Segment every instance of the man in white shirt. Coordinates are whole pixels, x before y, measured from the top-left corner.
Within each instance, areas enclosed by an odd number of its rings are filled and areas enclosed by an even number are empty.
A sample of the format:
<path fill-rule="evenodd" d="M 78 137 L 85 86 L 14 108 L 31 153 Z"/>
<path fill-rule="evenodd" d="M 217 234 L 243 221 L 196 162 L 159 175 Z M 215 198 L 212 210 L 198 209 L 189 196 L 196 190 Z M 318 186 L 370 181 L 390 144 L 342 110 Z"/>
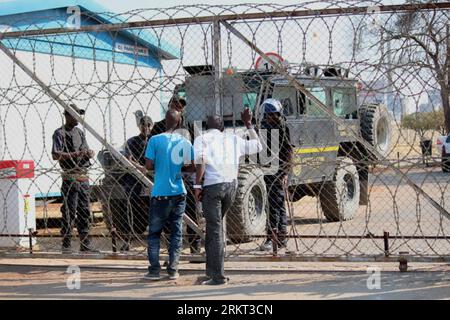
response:
<path fill-rule="evenodd" d="M 221 117 L 215 116 L 209 117 L 207 123 L 208 131 L 203 135 L 197 138 L 194 143 L 194 151 L 196 163 L 196 175 L 195 196 L 197 201 L 202 201 L 204 214 L 206 221 L 206 275 L 210 279 L 202 283 L 206 285 L 217 285 L 226 284 L 228 280 L 224 274 L 224 257 L 223 218 L 233 203 L 237 188 L 237 180 L 239 168 L 239 161 L 242 156 L 262 152 L 262 145 L 256 132 L 253 127 L 251 111 L 247 108 L 241 115 L 242 120 L 247 128 L 250 140 L 246 140 L 234 134 L 224 133 Z"/>

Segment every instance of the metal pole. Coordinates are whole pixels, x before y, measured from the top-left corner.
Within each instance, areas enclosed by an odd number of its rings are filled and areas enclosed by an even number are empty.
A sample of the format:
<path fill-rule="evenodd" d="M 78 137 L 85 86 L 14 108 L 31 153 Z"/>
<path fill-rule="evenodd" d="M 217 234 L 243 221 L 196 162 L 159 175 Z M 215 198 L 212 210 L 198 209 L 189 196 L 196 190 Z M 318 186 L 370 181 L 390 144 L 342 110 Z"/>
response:
<path fill-rule="evenodd" d="M 84 118 L 79 115 L 70 105 L 60 98 L 61 97 L 48 86 L 34 73 L 14 55 L 10 49 L 8 49 L 0 40 L 0 49 L 33 80 L 43 89 L 45 93 L 53 99 L 62 107 L 72 115 L 88 131 L 103 145 L 110 151 L 113 156 L 117 159 L 135 176 L 148 187 L 153 188 L 153 183 L 124 156 L 119 152 L 89 124 L 85 122 Z M 185 222 L 201 237 L 204 239 L 204 234 L 193 220 L 185 214 L 184 217 Z"/>
<path fill-rule="evenodd" d="M 111 145 L 116 146 L 114 139 L 114 135 L 113 128 L 114 128 L 113 123 L 113 115 L 111 105 L 111 95 L 110 84 L 111 78 L 110 61 L 107 61 L 107 81 L 108 99 L 108 103 L 107 103 L 109 127 L 108 132 L 109 137 L 109 141 Z"/>
<path fill-rule="evenodd" d="M 446 59 L 447 67 L 447 90 L 448 96 L 447 98 L 450 106 L 450 23 L 448 23 L 447 26 L 446 40 L 447 46 L 447 55 Z M 447 130 L 447 134 L 450 134 L 447 129 L 448 129 L 448 123 L 445 129 Z M 445 117 L 445 111 L 444 113 L 444 119 Z M 450 110 L 447 111 L 450 112 Z"/>
<path fill-rule="evenodd" d="M 389 232 L 384 231 L 383 233 L 384 241 L 384 249 L 385 255 L 387 258 L 390 254 L 389 241 Z"/>
<path fill-rule="evenodd" d="M 388 61 L 384 61 L 385 65 L 387 68 L 386 73 L 386 77 L 388 82 L 387 87 L 388 92 L 385 92 L 385 101 L 386 107 L 389 107 L 388 102 L 392 103 L 394 100 L 389 101 L 389 97 L 393 97 L 393 87 L 392 66 L 392 62 L 391 45 L 390 41 L 386 41 L 383 35 L 383 41 L 386 45 L 386 50 L 385 54 Z M 392 111 L 394 115 L 394 110 L 392 110 Z"/>
<path fill-rule="evenodd" d="M 30 228 L 28 229 L 29 233 L 29 253 L 32 254 L 33 254 L 33 229 Z"/>
<path fill-rule="evenodd" d="M 447 83 L 449 87 L 450 85 L 450 23 L 448 24 L 447 25 L 447 32 L 446 36 L 447 44 Z M 450 91 L 449 93 L 449 100 L 450 98 Z"/>
<path fill-rule="evenodd" d="M 221 41 L 221 35 L 220 22 L 217 20 L 213 22 L 212 38 L 213 46 L 213 54 L 214 76 L 214 112 L 210 115 L 219 115 L 222 119 L 223 113 L 222 94 L 221 90 L 222 84 L 222 78 Z"/>
<path fill-rule="evenodd" d="M 174 18 L 155 20 L 135 21 L 123 23 L 100 24 L 96 25 L 82 26 L 76 29 L 64 28 L 55 28 L 15 31 L 11 32 L 0 33 L 0 40 L 8 38 L 15 38 L 28 36 L 77 33 L 88 32 L 109 32 L 118 31 L 126 29 L 136 29 L 152 27 L 158 27 L 177 26 L 191 24 L 211 23 L 218 19 L 232 21 L 273 19 L 282 18 L 319 17 L 342 15 L 355 15 L 366 14 L 371 7 L 367 6 L 361 7 L 330 8 L 318 9 L 300 8 L 297 10 L 249 13 L 241 13 L 213 16 Z M 450 9 L 450 2 L 437 2 L 433 3 L 422 3 L 391 5 L 379 5 L 380 13 L 388 13 L 393 12 L 397 13 L 421 10 L 439 10 Z"/>
<path fill-rule="evenodd" d="M 246 44 L 268 62 L 272 67 L 273 65 L 275 71 L 286 78 L 296 89 L 301 92 L 324 112 L 334 121 L 340 126 L 344 127 L 349 134 L 357 141 L 368 150 L 375 155 L 376 158 L 381 159 L 383 158 L 375 148 L 368 142 L 361 137 L 354 129 L 350 127 L 340 118 L 309 91 L 298 82 L 297 78 L 293 76 L 279 63 L 275 62 L 254 44 L 235 28 L 226 21 L 221 21 L 222 24 L 232 33 Z M 388 163 L 388 166 L 392 168 L 394 172 L 401 176 L 415 191 L 421 195 L 436 209 L 445 217 L 450 220 L 450 213 L 418 186 L 405 174 L 399 169 Z"/>

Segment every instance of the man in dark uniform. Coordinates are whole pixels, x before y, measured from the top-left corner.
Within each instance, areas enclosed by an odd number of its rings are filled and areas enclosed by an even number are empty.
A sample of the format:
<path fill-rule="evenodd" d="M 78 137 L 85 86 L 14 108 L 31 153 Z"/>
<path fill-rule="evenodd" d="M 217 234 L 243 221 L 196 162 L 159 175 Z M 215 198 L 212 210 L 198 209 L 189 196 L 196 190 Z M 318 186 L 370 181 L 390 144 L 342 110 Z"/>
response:
<path fill-rule="evenodd" d="M 131 233 L 139 234 L 143 234 L 148 226 L 148 219 L 149 203 L 150 199 L 147 193 L 144 197 L 145 187 L 132 173 L 126 173 L 121 177 L 120 182 L 128 199 L 127 203 L 124 203 L 125 209 L 121 208 L 120 212 L 116 215 L 118 219 L 116 220 L 115 227 L 122 233 L 122 237 L 125 242 L 120 251 L 128 251 L 130 247 Z M 146 161 L 145 154 L 148 142 L 151 136 L 150 133 L 153 127 L 153 122 L 150 117 L 145 116 L 140 119 L 139 124 L 140 134 L 129 139 L 125 146 L 125 157 L 131 162 L 140 170 L 145 174 L 147 173 L 145 166 Z"/>
<path fill-rule="evenodd" d="M 184 110 L 186 105 L 186 101 L 183 97 L 173 96 L 168 105 L 168 109 L 173 109 L 179 112 L 183 115 Z M 164 119 L 160 121 L 155 123 L 151 132 L 152 137 L 163 133 L 166 132 L 166 120 Z"/>
<path fill-rule="evenodd" d="M 187 190 L 186 213 L 192 220 L 197 221 L 197 217 L 196 214 L 197 210 L 194 192 L 193 187 L 195 177 L 191 174 L 184 174 L 184 178 L 186 190 Z M 193 129 L 187 128 L 184 124 L 184 119 L 183 115 L 186 105 L 186 101 L 184 98 L 177 96 L 173 96 L 168 105 L 168 109 L 174 109 L 182 114 L 182 125 L 181 129 L 189 130 L 191 137 L 191 143 L 193 143 Z M 201 239 L 191 227 L 187 225 L 186 229 L 187 235 L 187 240 L 190 246 L 190 253 L 196 254 L 200 253 L 201 249 Z M 166 130 L 166 122 L 164 118 L 162 121 L 156 122 L 151 133 L 152 137 L 165 132 Z M 168 228 L 163 229 L 167 235 L 168 233 Z"/>
<path fill-rule="evenodd" d="M 94 252 L 96 251 L 92 246 L 89 236 L 91 215 L 90 212 L 90 198 L 89 194 L 90 190 L 88 170 L 91 165 L 90 159 L 94 158 L 94 152 L 89 149 L 84 132 L 78 128 L 78 121 L 69 113 L 65 110 L 65 124 L 54 132 L 53 139 L 52 156 L 54 160 L 59 161 L 62 171 L 62 186 L 61 191 L 63 198 L 63 204 L 61 208 L 62 218 L 62 226 L 61 233 L 63 237 L 62 248 L 63 253 L 67 253 L 71 252 L 71 241 L 72 229 L 75 222 L 80 239 L 80 251 L 87 252 Z M 84 110 L 78 109 L 75 105 L 71 105 L 80 115 L 84 115 Z"/>
<path fill-rule="evenodd" d="M 262 129 L 267 129 L 267 151 L 269 157 L 277 157 L 279 162 L 276 173 L 268 175 L 264 177 L 268 193 L 269 211 L 268 237 L 262 247 L 263 250 L 272 250 L 272 238 L 278 239 L 277 245 L 281 247 L 286 247 L 287 241 L 286 237 L 287 233 L 287 216 L 285 204 L 285 196 L 284 185 L 287 181 L 292 161 L 293 153 L 293 149 L 290 140 L 290 134 L 289 129 L 285 126 L 282 113 L 282 105 L 277 99 L 268 99 L 263 103 L 262 107 L 264 111 L 264 120 L 262 123 Z M 279 138 L 278 154 L 272 154 L 277 149 L 272 144 L 272 130 L 278 130 Z"/>

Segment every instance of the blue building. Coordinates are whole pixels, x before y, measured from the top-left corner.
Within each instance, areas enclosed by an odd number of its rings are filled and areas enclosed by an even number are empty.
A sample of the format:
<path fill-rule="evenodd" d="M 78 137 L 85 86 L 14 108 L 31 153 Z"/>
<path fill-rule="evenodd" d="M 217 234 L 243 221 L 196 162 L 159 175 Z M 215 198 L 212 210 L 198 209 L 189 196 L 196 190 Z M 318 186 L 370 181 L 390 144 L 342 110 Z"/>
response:
<path fill-rule="evenodd" d="M 108 32 L 72 33 L 53 35 L 33 36 L 24 38 L 3 40 L 4 44 L 13 50 L 25 51 L 101 61 L 111 61 L 115 63 L 145 66 L 156 68 L 161 68 L 161 60 L 168 59 L 177 59 L 179 50 L 167 43 L 150 32 L 145 30 L 122 30 L 124 31 Z M 90 0 L 14 0 L 16 1 L 0 2 L 0 25 L 4 31 L 39 30 L 54 28 L 75 28 L 79 26 L 89 26 L 103 24 L 120 23 L 125 21 L 116 14 L 108 13 L 107 9 Z"/>
<path fill-rule="evenodd" d="M 86 121 L 118 148 L 131 136 L 137 134 L 135 113 L 139 111 L 151 116 L 156 121 L 160 119 L 163 111 L 164 100 L 161 88 L 166 75 L 162 74 L 162 61 L 178 59 L 180 50 L 159 37 L 151 30 L 140 29 L 109 32 L 78 32 L 2 39 L 2 43 L 15 52 L 22 61 L 33 69 L 42 80 L 50 85 L 65 98 L 86 109 Z M 37 169 L 45 173 L 35 179 L 36 198 L 59 195 L 59 176 L 57 165 L 51 158 L 52 133 L 62 123 L 62 109 L 37 86 L 24 89 L 32 81 L 13 69 L 12 61 L 0 53 L 0 68 L 2 72 L 0 79 L 0 92 L 4 93 L 0 100 L 0 147 L 0 160 L 34 160 Z M 124 22 L 122 17 L 90 0 L 16 0 L 0 2 L 0 32 L 31 30 L 45 30 L 51 28 L 72 28 Z M 104 147 L 88 133 L 87 137 L 91 148 L 98 152 Z"/>

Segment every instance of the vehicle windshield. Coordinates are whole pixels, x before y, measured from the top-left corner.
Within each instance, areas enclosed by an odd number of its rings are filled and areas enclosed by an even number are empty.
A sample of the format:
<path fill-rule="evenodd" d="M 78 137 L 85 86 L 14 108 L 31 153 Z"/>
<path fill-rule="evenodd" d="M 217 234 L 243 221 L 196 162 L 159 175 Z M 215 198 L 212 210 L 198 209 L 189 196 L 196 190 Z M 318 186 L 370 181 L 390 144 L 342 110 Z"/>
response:
<path fill-rule="evenodd" d="M 356 105 L 356 95 L 355 91 L 351 88 L 332 88 L 332 104 L 335 115 L 340 117 L 344 117 L 356 111 L 357 106 Z"/>

